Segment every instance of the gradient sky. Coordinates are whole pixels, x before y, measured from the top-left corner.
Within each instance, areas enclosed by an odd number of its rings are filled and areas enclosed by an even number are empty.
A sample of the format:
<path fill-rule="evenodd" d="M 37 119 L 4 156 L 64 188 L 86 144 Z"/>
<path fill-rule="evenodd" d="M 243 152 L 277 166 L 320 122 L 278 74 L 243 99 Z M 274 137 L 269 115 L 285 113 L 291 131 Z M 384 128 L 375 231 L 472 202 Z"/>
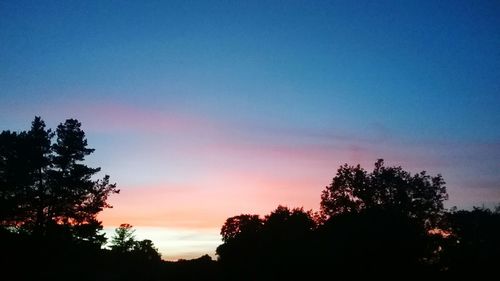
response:
<path fill-rule="evenodd" d="M 377 158 L 384 158 L 388 165 L 400 165 L 413 172 L 426 170 L 432 174 L 443 173 L 450 197 L 446 207 L 492 206 L 500 200 L 500 1 L 96 1 L 5 1 L 0 1 L 0 130 L 27 130 L 34 116 L 39 114 L 52 129 L 67 118 L 76 118 L 82 122 L 90 145 L 97 150 L 88 160 L 89 164 L 101 167 L 123 191 L 109 200 L 115 206 L 99 215 L 108 233 L 121 223 L 134 224 L 139 239 L 152 239 L 166 259 L 191 258 L 207 253 L 213 256 L 220 239 L 219 229 L 227 217 L 243 213 L 267 214 L 279 204 L 318 210 L 321 193 L 342 163 L 359 164 L 370 170 Z"/>

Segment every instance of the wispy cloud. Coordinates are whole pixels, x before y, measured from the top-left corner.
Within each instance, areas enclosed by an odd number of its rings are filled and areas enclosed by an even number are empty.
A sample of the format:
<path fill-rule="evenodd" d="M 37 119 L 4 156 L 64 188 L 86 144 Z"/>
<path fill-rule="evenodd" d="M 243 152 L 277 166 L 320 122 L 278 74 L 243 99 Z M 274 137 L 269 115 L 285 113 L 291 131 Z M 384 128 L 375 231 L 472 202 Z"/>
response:
<path fill-rule="evenodd" d="M 221 119 L 201 112 L 195 114 L 173 109 L 167 110 L 124 103 L 107 103 L 84 101 L 64 105 L 62 112 L 41 112 L 51 119 L 61 121 L 60 116 L 75 117 L 83 121 L 84 129 L 92 135 L 113 135 L 113 142 L 98 143 L 95 162 L 106 166 L 107 170 L 120 185 L 122 193 L 111 200 L 116 208 L 104 212 L 101 217 L 106 225 L 116 225 L 125 221 L 140 226 L 171 226 L 197 229 L 220 227 L 227 217 L 244 212 L 265 214 L 280 204 L 318 209 L 321 191 L 330 181 L 339 165 L 344 163 L 358 164 L 370 170 L 376 158 L 385 158 L 388 165 L 400 165 L 413 172 L 425 170 L 432 174 L 442 173 L 447 181 L 452 205 L 465 203 L 480 204 L 498 197 L 497 191 L 500 179 L 495 171 L 499 170 L 500 145 L 496 143 L 482 143 L 434 140 L 410 141 L 381 125 L 373 124 L 366 127 L 366 133 L 333 126 L 303 127 L 297 124 L 257 123 L 246 120 Z M 108 164 L 106 157 L 99 159 L 99 153 L 113 154 Z M 465 198 L 474 189 L 474 197 Z M 489 189 L 492 191 L 475 192 Z"/>

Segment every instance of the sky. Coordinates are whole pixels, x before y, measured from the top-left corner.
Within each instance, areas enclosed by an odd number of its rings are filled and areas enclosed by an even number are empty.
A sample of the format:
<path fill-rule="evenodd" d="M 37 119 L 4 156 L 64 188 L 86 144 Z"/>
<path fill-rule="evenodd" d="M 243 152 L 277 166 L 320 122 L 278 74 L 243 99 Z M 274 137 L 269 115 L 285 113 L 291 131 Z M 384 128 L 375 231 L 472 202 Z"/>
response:
<path fill-rule="evenodd" d="M 244 213 L 265 215 L 280 205 L 318 210 L 321 191 L 331 182 L 340 164 L 359 164 L 370 171 L 378 158 L 384 158 L 387 165 L 398 165 L 411 172 L 427 171 L 433 175 L 442 173 L 450 196 L 445 207 L 493 206 L 500 202 L 500 19 L 500 2 L 496 1 L 12 1 L 1 0 L 0 5 L 0 130 L 27 130 L 35 115 L 41 116 L 52 129 L 69 117 L 81 121 L 90 147 L 97 149 L 87 160 L 87 165 L 101 167 L 122 190 L 109 200 L 113 207 L 99 214 L 109 238 L 120 223 L 132 223 L 139 239 L 152 239 L 165 259 L 192 258 L 207 254 L 215 257 L 215 248 L 221 243 L 219 231 L 226 218 Z"/>

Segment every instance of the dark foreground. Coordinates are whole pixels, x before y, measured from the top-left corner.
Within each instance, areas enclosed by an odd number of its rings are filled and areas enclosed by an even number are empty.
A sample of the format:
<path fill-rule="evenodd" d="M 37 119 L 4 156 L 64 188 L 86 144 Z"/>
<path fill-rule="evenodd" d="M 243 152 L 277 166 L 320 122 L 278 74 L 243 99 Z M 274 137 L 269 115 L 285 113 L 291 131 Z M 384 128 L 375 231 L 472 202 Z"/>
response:
<path fill-rule="evenodd" d="M 90 243 L 68 240 L 55 236 L 40 237 L 1 230 L 0 280 L 225 280 L 356 280 L 367 278 L 393 278 L 413 279 L 433 278 L 461 280 L 465 278 L 472 280 L 496 274 L 500 263 L 500 213 L 482 209 L 455 212 L 449 220 L 454 222 L 455 233 L 443 238 L 442 234 L 418 237 L 410 225 L 384 213 L 370 212 L 336 218 L 308 233 L 299 233 L 281 223 L 277 223 L 278 229 L 270 231 L 273 219 L 282 214 L 279 209 L 266 218 L 266 223 L 260 232 L 253 232 L 248 229 L 241 228 L 238 235 L 228 240 L 217 249 L 219 258 L 216 262 L 206 255 L 196 259 L 173 262 L 162 261 L 158 256 L 137 252 L 120 252 L 101 248 Z M 293 228 L 293 214 L 289 214 L 286 225 Z M 424 260 L 420 255 L 430 250 L 435 251 Z"/>

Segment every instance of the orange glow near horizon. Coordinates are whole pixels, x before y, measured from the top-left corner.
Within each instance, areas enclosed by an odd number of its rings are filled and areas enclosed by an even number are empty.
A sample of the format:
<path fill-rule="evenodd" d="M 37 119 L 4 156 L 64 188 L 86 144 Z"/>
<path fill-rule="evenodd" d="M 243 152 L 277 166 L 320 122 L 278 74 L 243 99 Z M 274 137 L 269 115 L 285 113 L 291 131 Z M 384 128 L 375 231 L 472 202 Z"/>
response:
<path fill-rule="evenodd" d="M 264 179 L 257 176 L 247 177 L 234 175 L 215 178 L 209 181 L 200 182 L 198 186 L 174 185 L 162 185 L 146 187 L 121 187 L 121 193 L 109 199 L 114 208 L 106 209 L 98 216 L 103 222 L 108 238 L 113 234 L 112 230 L 122 223 L 128 223 L 134 226 L 140 239 L 151 239 L 159 249 L 164 259 L 171 260 L 196 258 L 204 254 L 208 254 L 215 258 L 215 249 L 221 242 L 219 233 L 221 227 L 227 218 L 244 213 L 258 214 L 262 216 L 269 213 L 279 205 L 317 210 L 319 203 L 319 194 L 322 186 L 319 182 L 290 180 L 284 181 Z"/>
<path fill-rule="evenodd" d="M 117 182 L 122 192 L 109 198 L 114 208 L 104 210 L 99 216 L 105 228 L 110 229 L 117 227 L 122 223 L 128 223 L 139 229 L 155 229 L 154 233 L 160 237 L 162 230 L 182 243 L 187 243 L 190 239 L 201 248 L 191 247 L 189 252 L 181 252 L 173 242 L 153 241 L 163 244 L 164 253 L 171 259 L 178 257 L 196 257 L 205 253 L 213 253 L 215 244 L 220 243 L 219 230 L 227 218 L 244 213 L 264 216 L 280 205 L 318 210 L 321 191 L 329 184 L 339 165 L 346 163 L 354 165 L 359 164 L 369 170 L 377 158 L 385 157 L 387 165 L 400 165 L 411 171 L 418 172 L 425 166 L 431 174 L 441 172 L 447 177 L 446 168 L 455 165 L 444 157 L 435 157 L 427 152 L 426 145 L 413 145 L 409 150 L 406 144 L 393 142 L 382 133 L 374 139 L 339 132 L 332 135 L 320 128 L 313 129 L 273 124 L 255 124 L 250 121 L 239 123 L 229 119 L 223 120 L 197 113 L 162 111 L 119 103 L 94 105 L 90 103 L 85 106 L 66 106 L 68 112 L 80 116 L 89 133 L 89 140 L 101 140 L 92 144 L 98 154 L 104 156 L 94 164 L 110 175 L 112 182 Z M 180 234 L 192 231 L 203 233 L 208 231 L 211 242 L 203 244 L 195 242 L 206 238 Z M 483 154 L 487 154 L 492 148 L 479 146 Z M 455 154 L 470 148 L 461 149 L 457 146 Z"/>
<path fill-rule="evenodd" d="M 248 213 L 264 215 L 276 208 L 279 204 L 294 207 L 302 207 L 317 210 L 319 205 L 319 196 L 322 186 L 312 181 L 308 182 L 276 181 L 263 184 L 261 179 L 250 180 L 236 177 L 228 177 L 215 180 L 211 183 L 205 183 L 200 187 L 167 185 L 148 187 L 123 187 L 120 194 L 109 199 L 114 208 L 106 209 L 98 216 L 106 227 L 115 227 L 122 223 L 129 223 L 135 226 L 160 227 L 178 227 L 194 229 L 221 227 L 224 222 L 228 217 L 244 213 Z"/>

